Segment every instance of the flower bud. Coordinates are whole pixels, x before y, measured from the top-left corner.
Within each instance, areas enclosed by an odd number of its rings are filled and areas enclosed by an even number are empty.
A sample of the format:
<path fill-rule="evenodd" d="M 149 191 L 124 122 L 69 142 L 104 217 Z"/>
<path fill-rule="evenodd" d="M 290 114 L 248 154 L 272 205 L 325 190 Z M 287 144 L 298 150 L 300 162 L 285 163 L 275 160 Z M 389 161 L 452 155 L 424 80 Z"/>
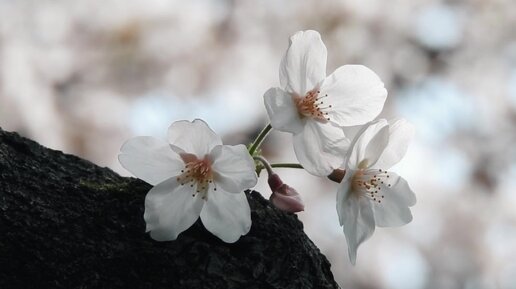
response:
<path fill-rule="evenodd" d="M 270 174 L 268 179 L 268 183 L 270 187 L 272 192 L 274 192 L 276 191 L 284 184 L 278 175 L 274 173 L 273 173 L 271 174 Z"/>
<path fill-rule="evenodd" d="M 277 174 L 273 174 L 269 176 L 268 182 L 270 187 L 273 192 L 269 199 L 275 207 L 281 210 L 292 213 L 298 212 L 304 210 L 304 204 L 298 192 L 293 188 L 283 183 Z"/>

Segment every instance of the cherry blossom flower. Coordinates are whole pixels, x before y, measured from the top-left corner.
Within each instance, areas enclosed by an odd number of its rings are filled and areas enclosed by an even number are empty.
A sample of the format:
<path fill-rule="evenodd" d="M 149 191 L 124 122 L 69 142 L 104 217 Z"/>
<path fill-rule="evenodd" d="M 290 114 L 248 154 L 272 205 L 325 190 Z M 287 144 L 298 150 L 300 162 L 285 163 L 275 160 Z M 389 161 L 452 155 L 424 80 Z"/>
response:
<path fill-rule="evenodd" d="M 330 75 L 326 77 L 326 67 L 327 51 L 318 32 L 309 30 L 297 32 L 290 39 L 290 45 L 280 65 L 280 82 L 281 88 L 272 88 L 267 91 L 264 96 L 265 105 L 273 128 L 280 131 L 292 133 L 295 153 L 299 161 L 307 171 L 315 175 L 324 176 L 329 174 L 343 162 L 349 143 L 348 139 L 340 127 L 348 126 L 361 125 L 375 118 L 382 110 L 387 94 L 384 84 L 374 72 L 362 65 L 343 65 Z"/>
<path fill-rule="evenodd" d="M 244 145 L 231 146 L 222 144 L 221 138 L 213 132 L 204 121 L 197 119 L 192 122 L 186 121 L 177 121 L 170 126 L 168 132 L 168 143 L 152 137 L 137 137 L 129 140 L 122 146 L 119 160 L 122 166 L 139 178 L 155 186 L 150 190 L 145 199 L 145 213 L 146 229 L 156 241 L 175 240 L 179 234 L 191 226 L 200 217 L 206 229 L 225 242 L 232 243 L 249 232 L 251 225 L 250 208 L 244 190 L 255 186 L 257 179 L 254 162 Z"/>
<path fill-rule="evenodd" d="M 396 174 L 387 170 L 400 161 L 405 154 L 410 140 L 413 135 L 413 126 L 403 119 L 390 124 L 386 120 L 382 119 L 364 126 L 352 142 L 345 166 L 346 172 L 337 193 L 337 209 L 339 220 L 344 232 L 348 245 L 348 252 L 351 263 L 355 265 L 358 246 L 372 235 L 376 227 L 387 227 L 400 226 L 408 223 L 413 219 L 409 207 L 416 204 L 416 197 L 404 179 Z"/>

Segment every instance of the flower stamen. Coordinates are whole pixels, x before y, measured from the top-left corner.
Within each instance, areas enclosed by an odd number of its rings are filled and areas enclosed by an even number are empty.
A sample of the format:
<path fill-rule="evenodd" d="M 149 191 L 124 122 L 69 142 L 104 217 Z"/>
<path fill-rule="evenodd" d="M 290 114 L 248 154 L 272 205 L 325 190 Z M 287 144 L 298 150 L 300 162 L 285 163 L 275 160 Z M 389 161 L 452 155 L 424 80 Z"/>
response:
<path fill-rule="evenodd" d="M 364 197 L 368 198 L 374 202 L 381 203 L 385 196 L 381 191 L 381 186 L 386 184 L 390 176 L 387 171 L 383 170 L 374 170 L 358 169 L 354 174 L 351 181 L 351 189 L 353 197 Z M 391 184 L 387 184 L 388 187 L 391 187 Z"/>
<path fill-rule="evenodd" d="M 325 98 L 329 95 L 320 95 L 320 90 L 314 89 L 307 92 L 305 96 L 293 96 L 294 104 L 295 102 L 299 115 L 302 117 L 309 117 L 315 120 L 323 123 L 327 123 L 330 119 L 327 111 L 332 108 L 332 104 L 325 106 L 320 106 L 324 103 L 321 99 Z"/>
<path fill-rule="evenodd" d="M 185 169 L 181 170 L 182 174 L 177 177 L 177 181 L 183 186 L 188 183 L 190 187 L 196 187 L 195 192 L 191 195 L 194 197 L 199 193 L 202 199 L 206 200 L 210 184 L 213 184 L 213 176 L 211 166 L 211 161 L 206 157 L 203 159 L 198 159 L 195 155 L 189 154 L 179 154 L 185 163 Z M 214 191 L 216 188 L 214 185 Z"/>

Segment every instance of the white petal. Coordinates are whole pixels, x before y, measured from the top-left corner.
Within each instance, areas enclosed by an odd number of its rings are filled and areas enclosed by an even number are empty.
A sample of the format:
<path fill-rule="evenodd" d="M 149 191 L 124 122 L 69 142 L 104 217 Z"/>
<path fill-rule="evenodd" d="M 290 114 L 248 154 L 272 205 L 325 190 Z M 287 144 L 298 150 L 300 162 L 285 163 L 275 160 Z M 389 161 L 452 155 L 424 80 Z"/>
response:
<path fill-rule="evenodd" d="M 321 83 L 326 76 L 326 71 L 327 51 L 325 46 L 321 39 L 320 34 L 315 31 L 310 30 L 306 31 L 299 31 L 291 37 L 289 47 L 280 64 L 280 86 L 290 93 L 295 93 L 301 96 L 305 96 L 306 92 L 313 89 Z"/>
<path fill-rule="evenodd" d="M 172 150 L 169 144 L 164 141 L 151 137 L 142 136 L 133 138 L 127 141 L 121 148 L 121 153 L 118 157 L 122 166 L 139 178 L 150 184 L 155 185 L 173 176 L 177 176 L 184 167 L 184 163 L 180 158 L 178 154 Z"/>
<path fill-rule="evenodd" d="M 244 145 L 228 146 L 230 145 L 221 145 L 214 148 L 210 154 L 210 157 L 212 161 L 212 167 L 214 174 L 214 180 L 217 186 L 219 186 L 224 190 L 231 193 L 240 193 L 244 190 L 254 187 L 257 182 L 257 176 L 255 170 L 255 164 Z"/>
<path fill-rule="evenodd" d="M 342 127 L 342 129 L 344 132 L 344 133 L 348 139 L 353 140 L 360 134 L 364 131 L 364 125 L 359 125 L 357 126 L 352 126 Z"/>
<path fill-rule="evenodd" d="M 391 187 L 389 187 L 385 184 L 381 185 L 381 194 L 385 197 L 381 199 L 381 203 L 374 202 L 374 211 L 376 223 L 379 227 L 387 227 L 400 226 L 409 223 L 412 219 L 412 215 L 409 207 L 415 205 L 416 201 L 415 195 L 408 185 L 408 183 L 404 179 L 393 173 L 389 172 Z"/>
<path fill-rule="evenodd" d="M 387 96 L 387 92 L 382 81 L 373 71 L 366 67 L 361 65 L 343 65 L 325 79 L 320 89 L 320 95 L 328 95 L 324 102 L 332 105 L 332 109 L 328 111 L 329 120 L 339 126 L 346 126 L 361 125 L 374 119 L 382 110 Z"/>
<path fill-rule="evenodd" d="M 337 195 L 337 204 L 336 204 L 338 216 L 339 216 L 339 222 L 342 227 L 343 223 L 343 222 L 345 214 L 344 210 L 346 205 L 345 201 L 346 201 L 351 191 L 351 177 L 355 172 L 351 170 L 347 170 L 338 188 Z"/>
<path fill-rule="evenodd" d="M 247 234 L 249 232 L 251 225 L 251 221 L 250 208 L 246 196 L 243 192 L 238 194 L 229 193 L 217 188 L 217 191 L 210 192 L 205 205 L 201 212 L 201 219 L 206 229 L 226 243 L 234 243 L 243 235 Z"/>
<path fill-rule="evenodd" d="M 371 202 L 362 196 L 358 198 L 351 196 L 346 199 L 343 205 L 342 215 L 343 223 L 343 229 L 348 245 L 348 253 L 351 263 L 355 266 L 358 247 L 372 235 L 375 229 L 375 221 Z"/>
<path fill-rule="evenodd" d="M 379 168 L 388 169 L 400 161 L 406 153 L 409 144 L 414 134 L 414 126 L 404 119 L 401 119 L 389 125 L 389 142 L 375 166 L 375 167 Z"/>
<path fill-rule="evenodd" d="M 175 240 L 179 234 L 190 227 L 198 218 L 202 209 L 204 202 L 198 195 L 193 196 L 194 189 L 189 186 L 181 186 L 177 181 L 175 176 L 155 186 L 150 190 L 145 199 L 145 209 L 144 218 L 147 224 L 147 231 L 150 231 L 151 237 L 158 241 Z"/>
<path fill-rule="evenodd" d="M 328 123 L 324 124 L 311 120 L 306 122 L 304 129 L 301 133 L 294 135 L 293 141 L 295 154 L 298 160 L 304 168 L 311 174 L 319 176 L 326 176 L 342 164 L 349 146 L 349 141 L 344 135 L 343 131 L 339 128 L 335 127 Z"/>
<path fill-rule="evenodd" d="M 190 122 L 185 120 L 172 123 L 168 130 L 168 139 L 171 144 L 183 150 L 187 153 L 195 154 L 198 158 L 202 158 L 207 154 L 217 145 L 222 145 L 221 138 L 212 130 L 209 127 L 203 120 L 196 119 L 192 122 Z"/>
<path fill-rule="evenodd" d="M 273 128 L 281 131 L 293 133 L 299 133 L 303 128 L 303 122 L 299 115 L 297 108 L 290 94 L 279 88 L 271 88 L 264 94 L 264 101 L 267 112 Z"/>
<path fill-rule="evenodd" d="M 389 137 L 389 129 L 387 121 L 383 119 L 381 119 L 374 122 L 367 124 L 359 134 L 355 138 L 351 144 L 347 165 L 347 167 L 356 170 L 362 161 L 367 160 L 367 167 L 373 167 L 383 152 L 388 143 Z"/>

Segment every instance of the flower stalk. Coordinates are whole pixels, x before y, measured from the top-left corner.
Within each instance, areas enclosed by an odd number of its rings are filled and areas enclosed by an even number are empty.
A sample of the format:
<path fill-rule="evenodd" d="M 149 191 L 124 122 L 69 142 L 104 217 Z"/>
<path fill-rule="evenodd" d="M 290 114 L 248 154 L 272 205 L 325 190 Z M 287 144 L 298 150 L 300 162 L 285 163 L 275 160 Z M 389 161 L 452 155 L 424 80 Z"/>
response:
<path fill-rule="evenodd" d="M 273 174 L 272 166 L 269 163 L 264 157 L 260 156 L 254 156 L 253 159 L 256 160 L 260 161 L 265 169 L 266 169 L 269 176 Z"/>
<path fill-rule="evenodd" d="M 293 163 L 274 163 L 270 165 L 273 168 L 288 168 L 303 169 L 303 166 L 301 164 Z"/>
<path fill-rule="evenodd" d="M 254 155 L 263 142 L 267 135 L 268 135 L 272 128 L 271 123 L 264 127 L 264 128 L 256 138 L 249 149 L 249 153 L 251 156 L 255 156 Z"/>

